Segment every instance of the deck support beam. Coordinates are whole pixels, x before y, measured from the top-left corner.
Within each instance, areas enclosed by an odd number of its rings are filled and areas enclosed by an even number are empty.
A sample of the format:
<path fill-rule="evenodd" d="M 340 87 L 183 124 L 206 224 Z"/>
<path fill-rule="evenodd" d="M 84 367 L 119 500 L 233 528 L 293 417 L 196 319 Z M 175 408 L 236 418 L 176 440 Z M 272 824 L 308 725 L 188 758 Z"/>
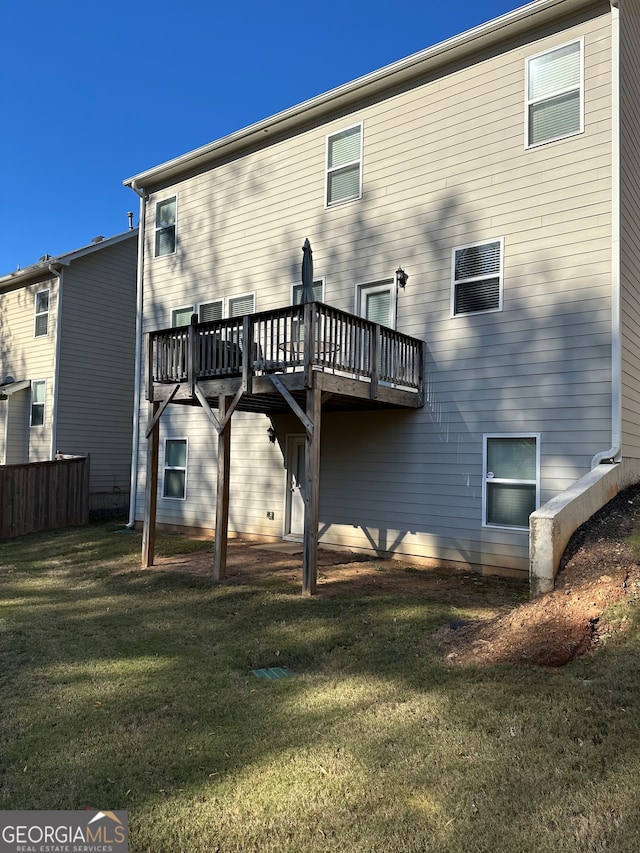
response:
<path fill-rule="evenodd" d="M 312 428 L 306 430 L 305 455 L 306 494 L 304 501 L 303 579 L 303 595 L 309 596 L 315 593 L 317 582 L 318 548 L 320 467 L 321 410 L 322 392 L 318 387 L 309 387 L 306 394 L 306 414 Z"/>
<path fill-rule="evenodd" d="M 228 528 L 231 431 L 231 418 L 233 398 L 226 396 L 220 396 L 218 403 L 220 426 L 218 433 L 217 478 L 216 510 L 213 575 L 214 582 L 226 579 L 226 572 Z"/>
<path fill-rule="evenodd" d="M 160 403 L 152 401 L 149 405 L 149 416 L 150 426 L 147 436 L 147 456 L 146 477 L 145 508 L 142 547 L 142 567 L 146 568 L 154 564 L 158 476 L 159 430 Z"/>

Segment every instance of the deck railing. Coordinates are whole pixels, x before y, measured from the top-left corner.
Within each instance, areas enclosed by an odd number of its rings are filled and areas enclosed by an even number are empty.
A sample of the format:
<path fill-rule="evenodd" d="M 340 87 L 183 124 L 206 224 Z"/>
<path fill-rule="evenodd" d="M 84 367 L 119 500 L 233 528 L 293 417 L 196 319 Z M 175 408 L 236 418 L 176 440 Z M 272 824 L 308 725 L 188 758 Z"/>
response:
<path fill-rule="evenodd" d="M 229 376 L 249 376 L 309 369 L 319 369 L 403 388 L 422 390 L 423 345 L 422 341 L 319 302 L 315 302 L 271 311 L 151 332 L 149 336 L 148 377 L 152 382 L 173 383 Z"/>

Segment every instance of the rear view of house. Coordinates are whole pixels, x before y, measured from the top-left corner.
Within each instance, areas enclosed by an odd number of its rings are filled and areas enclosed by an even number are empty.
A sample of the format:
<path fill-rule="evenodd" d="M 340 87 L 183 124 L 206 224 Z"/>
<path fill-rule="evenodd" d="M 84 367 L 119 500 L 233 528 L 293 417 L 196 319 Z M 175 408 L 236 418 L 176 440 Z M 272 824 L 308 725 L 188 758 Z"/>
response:
<path fill-rule="evenodd" d="M 127 510 L 130 475 L 131 434 L 134 379 L 137 229 L 106 239 L 100 238 L 88 246 L 54 258 L 44 257 L 36 264 L 0 278 L 0 464 L 7 465 L 53 460 L 57 454 L 91 456 L 90 509 L 95 513 L 121 513 Z"/>
<path fill-rule="evenodd" d="M 317 539 L 325 544 L 525 575 L 530 565 L 530 518 L 589 474 L 615 471 L 615 487 L 638 476 L 640 465 L 639 333 L 640 193 L 637 140 L 640 136 L 640 8 L 637 1 L 538 0 L 520 9 L 126 181 L 142 196 L 142 361 L 146 366 L 146 399 L 138 400 L 140 427 L 136 440 L 135 518 L 181 527 L 219 528 L 271 538 L 304 536 L 306 557 Z M 314 249 L 313 301 L 301 308 L 300 264 L 305 237 Z"/>

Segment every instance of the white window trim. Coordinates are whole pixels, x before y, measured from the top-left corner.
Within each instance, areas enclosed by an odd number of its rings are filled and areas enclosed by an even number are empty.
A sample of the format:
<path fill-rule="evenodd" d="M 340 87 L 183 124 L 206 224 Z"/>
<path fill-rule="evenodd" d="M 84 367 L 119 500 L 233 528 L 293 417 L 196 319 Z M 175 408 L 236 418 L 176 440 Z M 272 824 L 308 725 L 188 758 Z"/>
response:
<path fill-rule="evenodd" d="M 30 429 L 44 428 L 46 424 L 46 410 L 47 388 L 47 379 L 36 379 L 31 381 L 30 392 L 29 419 L 29 425 Z M 34 386 L 39 384 L 44 384 L 44 401 L 41 403 L 34 403 Z M 42 406 L 43 417 L 42 424 L 33 424 L 33 405 L 38 405 Z"/>
<path fill-rule="evenodd" d="M 362 198 L 363 190 L 363 154 L 364 122 L 362 121 L 342 128 L 327 135 L 325 139 L 325 150 L 324 169 L 325 173 L 324 204 L 325 209 L 332 209 L 351 202 L 356 201 Z M 331 138 L 341 133 L 354 129 L 360 127 L 360 142 L 358 160 L 354 160 L 349 163 L 342 164 L 338 167 L 329 168 L 329 142 Z M 359 175 L 358 194 L 330 203 L 328 199 L 329 185 L 329 174 L 359 162 Z"/>
<path fill-rule="evenodd" d="M 242 299 L 249 297 L 253 300 L 253 311 L 250 313 L 256 313 L 256 291 L 246 292 L 247 293 L 236 294 L 226 297 L 222 297 L 215 299 L 202 300 L 194 305 L 190 304 L 174 306 L 170 310 L 170 327 L 174 329 L 173 322 L 174 313 L 187 310 L 198 315 L 198 319 L 200 322 L 200 309 L 202 305 L 209 304 L 213 302 L 220 302 L 222 305 L 222 319 L 230 319 L 230 304 L 231 300 Z"/>
<path fill-rule="evenodd" d="M 397 326 L 397 283 L 395 273 L 393 276 L 377 280 L 356 283 L 355 287 L 354 310 L 354 314 L 359 317 L 364 317 L 362 310 L 362 297 L 365 291 L 378 292 L 389 290 L 391 297 L 390 303 L 391 307 L 390 328 L 396 330 Z"/>
<path fill-rule="evenodd" d="M 227 318 L 231 317 L 229 305 L 232 300 L 237 300 L 246 298 L 251 297 L 253 301 L 253 309 L 251 313 L 256 313 L 256 291 L 247 292 L 236 294 L 232 294 L 225 298 L 225 311 L 223 316 Z"/>
<path fill-rule="evenodd" d="M 36 291 L 34 295 L 34 338 L 41 338 L 49 336 L 50 320 L 51 296 L 51 288 L 43 288 L 43 289 Z M 38 296 L 42 293 L 48 293 L 47 310 L 46 312 L 38 312 L 37 309 Z M 46 334 L 37 334 L 37 323 L 38 317 L 44 316 L 46 313 L 47 319 L 47 330 Z"/>
<path fill-rule="evenodd" d="M 493 433 L 483 434 L 482 481 L 482 528 L 497 529 L 513 531 L 528 531 L 529 527 L 520 527 L 509 525 L 501 525 L 487 522 L 487 445 L 489 439 L 516 439 L 523 438 L 536 439 L 536 477 L 535 484 L 536 488 L 535 505 L 537 510 L 540 506 L 540 476 L 541 470 L 540 457 L 541 433 Z M 535 481 L 497 478 L 490 480 L 495 483 L 509 483 L 527 485 L 533 485 Z"/>
<path fill-rule="evenodd" d="M 174 313 L 189 310 L 191 314 L 195 313 L 193 304 L 188 305 L 177 306 L 170 308 L 170 328 L 179 328 L 178 326 L 174 326 Z"/>
<path fill-rule="evenodd" d="M 178 214 L 178 195 L 174 194 L 164 198 L 158 199 L 154 201 L 154 220 L 153 243 L 153 259 L 156 260 L 171 257 L 177 253 L 177 236 Z M 174 248 L 173 252 L 162 254 L 160 255 L 156 253 L 157 237 L 157 232 L 164 229 L 157 226 L 158 205 L 171 200 L 175 200 L 175 221 L 173 226 L 175 230 L 174 237 Z"/>
<path fill-rule="evenodd" d="M 219 302 L 221 305 L 221 320 L 226 316 L 225 311 L 225 300 L 223 296 L 219 298 L 211 299 L 206 299 L 201 301 L 196 304 L 196 312 L 198 316 L 198 321 L 201 322 L 201 307 L 204 305 L 209 305 L 213 303 Z"/>
<path fill-rule="evenodd" d="M 450 307 L 450 318 L 466 317 L 499 312 L 503 310 L 504 257 L 504 237 L 483 240 L 453 247 L 451 257 L 451 284 Z M 455 296 L 456 286 L 459 282 L 455 279 L 455 262 L 456 252 L 462 250 L 475 247 L 479 247 L 498 242 L 500 245 L 499 290 L 499 302 L 498 307 L 471 312 L 467 312 L 455 313 Z M 485 275 L 464 279 L 460 281 L 467 282 L 480 281 L 494 276 Z"/>
<path fill-rule="evenodd" d="M 187 501 L 188 469 L 189 447 L 188 437 L 184 436 L 170 436 L 165 438 L 164 445 L 162 484 L 161 495 L 163 500 L 178 501 Z M 165 495 L 165 472 L 168 470 L 175 470 L 184 471 L 184 495 L 182 498 Z M 167 452 L 167 443 L 170 441 L 185 441 L 185 467 L 166 466 Z"/>
<path fill-rule="evenodd" d="M 322 291 L 321 302 L 325 302 L 325 277 L 314 277 L 313 282 L 314 285 L 320 282 Z M 302 286 L 300 282 L 296 282 L 290 285 L 290 297 L 289 301 L 292 306 L 294 303 L 294 293 L 295 289 Z"/>
<path fill-rule="evenodd" d="M 525 78 L 524 95 L 525 111 L 524 134 L 524 145 L 525 149 L 537 148 L 541 146 L 584 133 L 584 36 L 549 48 L 525 59 Z M 539 103 L 565 93 L 575 91 L 576 86 L 566 87 L 555 92 L 551 95 L 547 95 L 543 98 L 529 99 L 529 63 L 540 57 L 576 43 L 580 43 L 580 80 L 579 84 L 580 100 L 580 126 L 579 130 L 548 139 L 533 143 L 529 143 L 529 118 L 530 112 L 529 108 L 532 104 Z"/>

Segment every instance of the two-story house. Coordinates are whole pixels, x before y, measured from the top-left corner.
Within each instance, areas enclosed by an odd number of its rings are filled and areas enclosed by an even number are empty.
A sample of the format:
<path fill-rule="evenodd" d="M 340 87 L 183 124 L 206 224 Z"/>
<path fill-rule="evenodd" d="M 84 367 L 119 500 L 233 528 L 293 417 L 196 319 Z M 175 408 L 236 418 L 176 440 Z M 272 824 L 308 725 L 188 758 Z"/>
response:
<path fill-rule="evenodd" d="M 90 455 L 89 511 L 110 514 L 127 512 L 129 497 L 134 387 L 137 246 L 137 228 L 107 239 L 98 238 L 91 244 L 76 251 L 53 257 L 43 257 L 38 263 L 0 278 L 0 464 L 7 465 L 52 460 L 57 454 Z"/>
<path fill-rule="evenodd" d="M 509 573 L 526 573 L 530 566 L 530 517 L 545 516 L 531 543 L 534 589 L 549 586 L 568 533 L 640 471 L 639 309 L 640 241 L 639 147 L 640 129 L 640 4 L 635 0 L 539 0 L 125 181 L 140 195 L 144 258 L 140 268 L 140 361 L 146 368 L 146 394 L 139 394 L 136 438 L 135 519 L 145 519 L 147 558 L 154 524 L 217 530 L 216 573 L 223 574 L 225 531 L 275 538 L 304 536 L 305 590 L 314 589 L 316 543 Z M 303 299 L 300 268 L 305 237 L 313 249 L 313 276 Z"/>

